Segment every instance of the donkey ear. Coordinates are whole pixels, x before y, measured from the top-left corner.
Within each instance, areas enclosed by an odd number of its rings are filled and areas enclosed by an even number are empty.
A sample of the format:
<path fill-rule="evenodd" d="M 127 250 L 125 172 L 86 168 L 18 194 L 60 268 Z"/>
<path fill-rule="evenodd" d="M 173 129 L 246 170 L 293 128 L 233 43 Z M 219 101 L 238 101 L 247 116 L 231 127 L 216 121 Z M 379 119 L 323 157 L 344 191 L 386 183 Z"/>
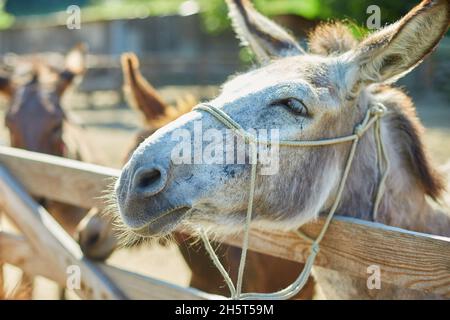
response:
<path fill-rule="evenodd" d="M 142 75 L 139 70 L 139 61 L 137 57 L 134 53 L 124 53 L 121 57 L 122 69 L 124 80 L 123 90 L 127 101 L 132 107 L 140 111 L 144 116 L 146 123 L 150 125 L 155 125 L 161 117 L 165 116 L 166 112 L 169 107 L 156 90 Z"/>
<path fill-rule="evenodd" d="M 425 0 L 417 6 L 403 18 L 397 22 L 367 37 L 352 53 L 352 60 L 359 68 L 358 76 L 360 80 L 367 83 L 378 82 L 394 82 L 420 64 L 425 57 L 433 51 L 448 29 L 450 13 L 450 0 Z"/>
<path fill-rule="evenodd" d="M 59 75 L 59 79 L 56 91 L 61 96 L 72 83 L 76 77 L 83 74 L 86 70 L 86 57 L 87 49 L 84 43 L 79 43 L 73 48 L 68 52 L 65 58 L 65 66 L 63 71 Z"/>
<path fill-rule="evenodd" d="M 0 93 L 8 98 L 12 97 L 14 93 L 14 87 L 11 80 L 8 76 L 0 74 Z"/>
<path fill-rule="evenodd" d="M 283 28 L 274 22 L 257 12 L 249 0 L 226 0 L 229 10 L 229 15 L 232 21 L 235 30 L 243 44 L 249 46 L 257 56 L 260 61 L 266 61 L 274 57 L 286 56 L 303 54 L 304 52 L 294 38 L 287 33 Z"/>

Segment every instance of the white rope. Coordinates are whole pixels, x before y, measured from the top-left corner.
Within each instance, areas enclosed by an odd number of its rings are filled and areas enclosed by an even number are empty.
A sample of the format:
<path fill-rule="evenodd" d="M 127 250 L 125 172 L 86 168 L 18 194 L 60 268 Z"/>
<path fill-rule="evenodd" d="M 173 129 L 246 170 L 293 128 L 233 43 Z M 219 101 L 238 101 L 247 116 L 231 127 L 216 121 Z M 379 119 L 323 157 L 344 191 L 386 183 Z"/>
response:
<path fill-rule="evenodd" d="M 250 184 L 249 197 L 245 226 L 245 229 L 243 243 L 241 257 L 238 271 L 238 275 L 235 295 L 233 298 L 238 300 L 241 295 L 243 277 L 246 261 L 246 256 L 248 248 L 249 237 L 250 225 L 251 221 L 253 204 L 255 184 L 256 179 L 257 147 L 256 143 L 250 143 L 251 149 L 251 159 L 253 162 L 251 169 L 251 178 L 252 183 Z"/>
<path fill-rule="evenodd" d="M 254 195 L 256 182 L 257 156 L 257 144 L 273 145 L 275 142 L 261 140 L 245 131 L 241 126 L 223 111 L 211 105 L 202 104 L 194 109 L 205 111 L 212 115 L 219 121 L 234 132 L 244 138 L 245 142 L 251 146 L 251 168 L 249 197 L 245 225 L 241 256 L 238 273 L 237 283 L 235 288 L 230 277 L 220 262 L 209 241 L 204 231 L 200 229 L 200 235 L 212 260 L 223 276 L 229 288 L 232 299 L 288 299 L 296 295 L 305 285 L 310 275 L 316 257 L 320 249 L 319 243 L 323 238 L 339 205 L 343 192 L 354 158 L 359 140 L 373 124 L 377 151 L 377 161 L 380 172 L 383 171 L 374 202 L 373 215 L 375 220 L 384 190 L 384 186 L 390 166 L 385 147 L 382 140 L 380 120 L 386 113 L 385 105 L 378 104 L 368 109 L 362 122 L 356 126 L 353 134 L 342 137 L 313 141 L 304 141 L 282 140 L 276 143 L 280 146 L 301 147 L 313 147 L 337 144 L 348 142 L 352 143 L 337 191 L 335 199 L 329 211 L 321 231 L 315 240 L 297 230 L 297 234 L 306 241 L 311 243 L 310 254 L 306 260 L 304 268 L 296 280 L 286 288 L 274 293 L 242 293 L 242 286 L 249 241 L 250 225 L 252 216 Z"/>
<path fill-rule="evenodd" d="M 235 296 L 235 291 L 236 291 L 233 283 L 229 275 L 221 263 L 219 259 L 215 253 L 208 239 L 206 234 L 203 229 L 199 229 L 198 231 L 203 242 L 204 242 L 206 250 L 207 250 L 214 264 L 219 271 L 222 275 L 229 289 L 230 293 L 232 297 Z"/>
<path fill-rule="evenodd" d="M 390 167 L 390 162 L 387 156 L 386 149 L 382 137 L 381 129 L 381 125 L 380 121 L 377 121 L 374 126 L 376 143 L 377 147 L 377 159 L 379 167 L 379 172 L 383 172 L 379 182 L 378 187 L 377 193 L 374 202 L 373 213 L 372 213 L 374 222 L 378 220 L 378 212 L 381 201 L 382 196 L 385 190 L 385 182 L 387 178 Z M 373 111 L 378 114 L 378 117 L 382 117 L 385 112 L 386 108 L 381 105 L 377 105 L 378 109 Z"/>

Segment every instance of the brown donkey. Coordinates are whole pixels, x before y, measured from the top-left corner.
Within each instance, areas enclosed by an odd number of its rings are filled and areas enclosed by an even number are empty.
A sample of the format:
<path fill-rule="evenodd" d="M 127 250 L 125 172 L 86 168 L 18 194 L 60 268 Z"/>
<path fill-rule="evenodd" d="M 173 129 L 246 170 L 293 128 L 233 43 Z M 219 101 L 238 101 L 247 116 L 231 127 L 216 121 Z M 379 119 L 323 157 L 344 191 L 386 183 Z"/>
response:
<path fill-rule="evenodd" d="M 128 230 L 142 236 L 160 237 L 180 228 L 195 230 L 199 226 L 215 235 L 232 234 L 243 231 L 246 223 L 251 178 L 250 163 L 192 164 L 189 148 L 199 126 L 205 131 L 226 134 L 226 126 L 218 118 L 223 112 L 246 130 L 257 129 L 278 129 L 280 140 L 313 141 L 359 134 L 357 126 L 374 106 L 385 105 L 386 113 L 381 121 L 379 130 L 390 165 L 377 216 L 373 214 L 374 196 L 381 174 L 377 159 L 377 140 L 371 129 L 360 138 L 336 213 L 426 233 L 450 236 L 450 215 L 432 209 L 426 198 L 440 199 L 444 191 L 443 179 L 430 162 L 422 141 L 422 128 L 410 98 L 400 90 L 390 85 L 417 66 L 435 48 L 448 29 L 450 20 L 450 0 L 425 0 L 399 21 L 369 35 L 360 42 L 353 39 L 352 34 L 339 26 L 325 25 L 311 35 L 309 51 L 305 51 L 289 33 L 256 11 L 248 0 L 227 0 L 234 26 L 241 39 L 250 46 L 261 62 L 261 66 L 227 81 L 219 95 L 200 110 L 194 110 L 160 129 L 140 144 L 123 169 L 114 194 L 121 219 Z M 262 166 L 258 166 L 253 197 L 252 226 L 268 230 L 294 230 L 328 212 L 335 201 L 351 144 L 345 143 L 318 147 L 279 147 L 278 170 L 273 174 L 261 174 Z M 423 292 L 394 287 L 383 283 L 380 290 L 369 290 L 365 279 L 354 278 L 340 273 L 312 267 L 317 290 L 321 297 L 348 299 L 378 298 L 385 299 L 425 298 Z M 236 147 L 231 141 L 224 149 L 222 139 L 211 140 L 201 139 L 198 150 L 216 150 L 218 162 L 225 157 L 225 152 Z M 190 156 L 180 159 L 174 151 L 185 151 Z M 182 145 L 174 136 L 187 137 Z"/>
<path fill-rule="evenodd" d="M 135 109 L 139 110 L 143 116 L 145 129 L 138 134 L 136 141 L 127 157 L 127 161 L 132 152 L 148 137 L 159 128 L 190 111 L 197 101 L 191 97 L 179 101 L 176 108 L 167 104 L 153 87 L 144 79 L 139 70 L 139 63 L 137 58 L 133 53 L 122 54 L 122 68 L 124 76 L 124 91 L 130 105 Z M 269 292 L 281 289 L 286 286 L 296 278 L 298 271 L 302 268 L 301 264 L 249 251 L 248 258 L 248 278 L 245 284 L 245 289 L 250 291 Z M 192 272 L 190 285 L 207 292 L 225 295 L 227 291 L 222 277 L 213 264 L 203 244 L 194 237 L 190 237 L 179 232 L 173 232 L 172 235 L 178 245 L 180 251 Z M 231 273 L 232 277 L 236 279 L 241 248 L 221 244 L 219 249 L 222 262 Z M 313 281 L 311 280 L 303 293 L 296 298 L 307 299 L 313 298 Z M 277 273 L 275 278 L 269 276 Z"/>
<path fill-rule="evenodd" d="M 66 55 L 64 70 L 58 71 L 40 62 L 35 61 L 30 81 L 22 85 L 15 84 L 10 77 L 0 76 L 0 90 L 9 100 L 10 106 L 6 114 L 5 123 L 9 130 L 10 143 L 12 147 L 90 162 L 93 162 L 93 153 L 83 139 L 82 129 L 71 121 L 62 108 L 60 102 L 63 95 L 76 77 L 82 75 L 85 70 L 85 49 L 83 45 L 78 45 Z M 70 235 L 77 237 L 80 228 L 79 223 L 87 215 L 87 210 L 60 202 L 44 199 L 38 199 Z M 89 230 L 90 239 L 81 239 L 80 244 L 85 254 L 91 258 L 104 259 L 113 251 L 112 241 L 99 244 L 97 238 L 106 239 L 101 228 Z M 94 207 L 88 215 L 98 225 L 104 225 L 99 216 L 95 215 L 96 210 Z M 41 78 L 51 79 L 45 83 Z"/>

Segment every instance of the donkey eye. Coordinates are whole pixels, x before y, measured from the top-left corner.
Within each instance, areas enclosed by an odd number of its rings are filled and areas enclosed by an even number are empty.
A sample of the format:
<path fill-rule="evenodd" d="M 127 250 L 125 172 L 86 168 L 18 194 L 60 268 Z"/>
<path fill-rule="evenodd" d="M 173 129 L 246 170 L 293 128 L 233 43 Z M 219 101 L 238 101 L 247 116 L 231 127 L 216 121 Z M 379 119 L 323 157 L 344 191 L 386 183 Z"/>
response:
<path fill-rule="evenodd" d="M 309 116 L 309 113 L 307 108 L 303 102 L 302 101 L 295 98 L 289 98 L 281 100 L 280 100 L 274 103 L 274 105 L 278 105 L 282 106 L 286 108 L 291 112 L 297 115 L 305 117 Z"/>

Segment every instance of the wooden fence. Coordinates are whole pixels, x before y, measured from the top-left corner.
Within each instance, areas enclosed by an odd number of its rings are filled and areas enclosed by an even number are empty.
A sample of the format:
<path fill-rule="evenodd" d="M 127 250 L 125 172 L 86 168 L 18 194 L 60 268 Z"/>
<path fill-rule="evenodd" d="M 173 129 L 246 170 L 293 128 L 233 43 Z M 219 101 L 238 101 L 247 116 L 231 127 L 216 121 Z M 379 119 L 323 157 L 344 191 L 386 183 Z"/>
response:
<path fill-rule="evenodd" d="M 70 265 L 78 265 L 82 271 L 82 286 L 77 292 L 82 298 L 109 299 L 215 299 L 223 297 L 208 294 L 192 288 L 184 288 L 101 263 L 92 262 L 83 256 L 78 246 L 53 219 L 45 209 L 34 202 L 29 194 L 88 208 L 95 206 L 102 207 L 104 203 L 100 199 L 108 185 L 120 174 L 118 170 L 6 147 L 0 147 L 0 206 L 25 235 L 23 237 L 0 231 L 0 261 L 18 266 L 31 275 L 42 275 L 64 286 L 66 282 L 66 268 Z M 378 265 L 382 272 L 383 282 L 413 290 L 419 290 L 445 298 L 450 298 L 450 238 L 414 232 L 375 223 L 336 216 L 321 244 L 321 249 L 315 265 L 358 277 L 367 278 L 367 266 Z M 308 256 L 309 245 L 294 233 L 270 232 L 251 230 L 250 249 L 256 251 L 303 263 Z M 323 220 L 304 226 L 303 231 L 311 237 L 319 234 Z M 237 236 L 224 240 L 229 244 L 240 246 L 241 238 Z"/>

